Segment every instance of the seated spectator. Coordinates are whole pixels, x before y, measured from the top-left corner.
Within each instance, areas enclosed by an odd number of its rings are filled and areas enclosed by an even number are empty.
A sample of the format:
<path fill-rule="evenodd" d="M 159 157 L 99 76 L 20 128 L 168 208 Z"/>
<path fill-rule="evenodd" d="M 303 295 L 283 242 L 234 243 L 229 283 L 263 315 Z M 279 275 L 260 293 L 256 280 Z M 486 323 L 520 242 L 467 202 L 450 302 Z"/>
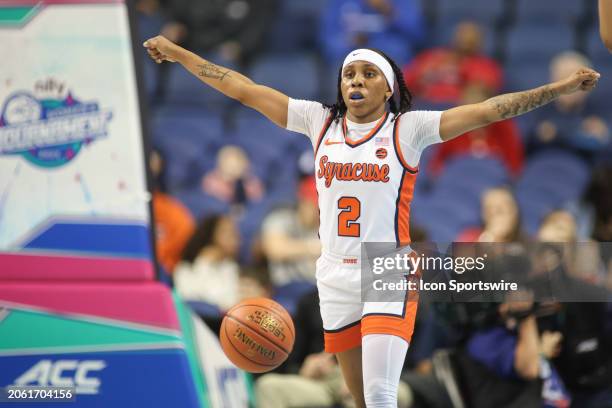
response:
<path fill-rule="evenodd" d="M 560 242 L 575 243 L 577 238 L 576 224 L 573 216 L 569 212 L 560 210 L 558 211 L 554 211 L 545 217 L 538 231 L 538 240 L 542 242 Z"/>
<path fill-rule="evenodd" d="M 255 202 L 261 200 L 265 192 L 264 186 L 259 178 L 252 174 L 250 170 L 250 162 L 244 150 L 236 146 L 225 146 L 219 152 L 217 156 L 217 164 L 215 168 L 203 176 L 201 183 L 204 192 L 220 200 L 236 206 L 241 207 L 251 202 Z"/>
<path fill-rule="evenodd" d="M 183 250 L 189 239 L 192 235 L 195 228 L 195 223 L 191 214 L 188 209 L 177 200 L 165 192 L 163 187 L 162 176 L 164 163 L 159 153 L 153 150 L 149 162 L 152 174 L 154 186 L 153 197 L 153 212 L 155 224 L 156 240 L 156 251 L 157 259 L 167 272 L 172 273 L 181 256 Z"/>
<path fill-rule="evenodd" d="M 526 240 L 521 230 L 520 217 L 518 205 L 511 191 L 507 188 L 499 187 L 488 190 L 483 194 L 481 202 L 481 211 L 483 223 L 483 228 L 470 228 L 462 232 L 455 241 L 462 242 L 520 242 Z"/>
<path fill-rule="evenodd" d="M 547 215 L 542 222 L 537 234 L 538 245 L 533 246 L 534 251 L 532 262 L 531 281 L 543 284 L 540 288 L 548 294 L 551 290 L 550 281 L 554 280 L 554 297 L 562 301 L 608 301 L 605 286 L 607 275 L 606 246 L 591 240 L 577 242 L 577 231 L 575 219 L 571 213 L 563 210 L 556 210 Z"/>
<path fill-rule="evenodd" d="M 474 130 L 452 140 L 436 146 L 432 157 L 429 163 L 429 169 L 434 176 L 442 170 L 445 162 L 459 155 L 470 155 L 476 157 L 495 157 L 504 163 L 510 173 L 517 177 L 523 167 L 524 151 L 520 134 L 515 121 L 511 119 L 494 123 L 488 126 Z M 478 103 L 494 95 L 492 90 L 482 83 L 470 83 L 463 89 L 462 104 Z"/>
<path fill-rule="evenodd" d="M 333 66 L 337 66 L 350 51 L 359 48 L 374 48 L 382 50 L 399 63 L 403 64 L 409 61 L 415 46 L 423 40 L 425 35 L 425 29 L 419 1 L 413 0 L 331 0 L 325 10 L 322 11 L 322 20 L 320 36 L 320 43 L 327 61 Z"/>
<path fill-rule="evenodd" d="M 184 300 L 205 302 L 215 305 L 222 310 L 227 310 L 238 302 L 239 286 L 239 266 L 236 261 L 240 240 L 236 226 L 230 217 L 215 215 L 204 219 L 198 227 L 184 250 L 182 261 L 177 267 L 174 274 L 174 281 L 177 292 Z"/>
<path fill-rule="evenodd" d="M 539 242 L 548 243 L 562 243 L 566 244 L 559 247 L 563 248 L 567 272 L 569 275 L 578 279 L 596 284 L 602 282 L 605 278 L 604 266 L 601 262 L 601 256 L 598 245 L 593 241 L 589 241 L 577 242 L 577 226 L 574 216 L 569 212 L 562 210 L 558 210 L 552 212 L 545 217 L 537 233 L 537 238 Z"/>
<path fill-rule="evenodd" d="M 265 41 L 265 36 L 276 13 L 277 0 L 251 0 L 247 1 L 233 0 L 200 1 L 182 0 L 172 0 L 165 3 L 169 22 L 163 28 L 161 34 L 171 41 L 181 44 L 187 48 L 200 50 L 204 52 L 218 52 L 222 59 L 238 64 L 246 64 L 263 49 Z"/>
<path fill-rule="evenodd" d="M 529 155 L 544 148 L 556 147 L 566 149 L 579 154 L 588 161 L 598 160 L 610 145 L 611 140 L 609 126 L 605 119 L 598 113 L 603 107 L 598 108 L 592 105 L 587 98 L 587 92 L 576 92 L 570 95 L 562 95 L 552 103 L 536 111 L 531 118 L 533 125 L 529 131 L 528 150 Z M 551 81 L 556 81 L 565 78 L 570 73 L 575 72 L 578 68 L 590 66 L 590 61 L 577 52 L 569 51 L 561 54 L 554 58 L 550 65 Z"/>
<path fill-rule="evenodd" d="M 469 22 L 463 22 L 457 26 L 452 45 L 448 47 L 435 48 L 421 52 L 409 65 L 404 68 L 404 74 L 407 85 L 415 97 L 429 103 L 454 105 L 460 103 L 466 87 L 474 83 L 482 83 L 491 93 L 496 94 L 502 88 L 502 70 L 498 63 L 482 53 L 483 33 L 476 24 Z"/>
<path fill-rule="evenodd" d="M 262 243 L 264 251 L 270 263 L 272 282 L 278 287 L 294 281 L 315 281 L 315 264 L 320 254 L 321 249 L 318 234 L 319 219 L 316 187 L 314 178 L 308 176 L 300 183 L 298 200 L 296 208 L 281 208 L 270 213 L 263 222 L 262 229 Z"/>

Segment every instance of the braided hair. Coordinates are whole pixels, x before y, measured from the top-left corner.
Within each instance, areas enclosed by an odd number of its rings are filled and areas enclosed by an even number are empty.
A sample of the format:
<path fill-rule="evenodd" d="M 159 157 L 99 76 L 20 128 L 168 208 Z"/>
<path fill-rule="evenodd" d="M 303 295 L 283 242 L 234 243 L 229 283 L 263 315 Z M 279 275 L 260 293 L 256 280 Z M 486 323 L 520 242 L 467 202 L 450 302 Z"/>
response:
<path fill-rule="evenodd" d="M 369 49 L 384 57 L 389 63 L 393 70 L 399 91 L 399 108 L 395 96 L 395 92 L 388 101 L 389 105 L 389 110 L 395 115 L 394 120 L 400 115 L 410 110 L 412 106 L 412 95 L 407 87 L 401 70 L 397 64 L 387 55 L 382 51 L 375 49 Z M 331 112 L 332 120 L 337 121 L 341 119 L 346 114 L 347 108 L 342 96 L 341 85 L 343 67 L 340 67 L 338 75 L 337 86 L 337 101 L 333 104 L 325 105 Z"/>

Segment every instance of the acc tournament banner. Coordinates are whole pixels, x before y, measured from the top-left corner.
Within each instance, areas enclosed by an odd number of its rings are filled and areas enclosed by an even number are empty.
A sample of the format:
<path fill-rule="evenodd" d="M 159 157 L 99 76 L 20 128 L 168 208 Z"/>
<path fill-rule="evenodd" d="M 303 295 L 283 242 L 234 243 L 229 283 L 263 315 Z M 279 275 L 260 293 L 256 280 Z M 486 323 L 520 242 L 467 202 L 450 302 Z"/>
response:
<path fill-rule="evenodd" d="M 86 270 L 87 278 L 134 279 L 134 273 L 140 278 L 152 276 L 148 205 L 140 114 L 127 10 L 122 1 L 46 0 L 34 2 L 11 1 L 10 5 L 0 3 L 0 155 L 0 278 L 19 279 L 42 274 L 72 278 Z"/>

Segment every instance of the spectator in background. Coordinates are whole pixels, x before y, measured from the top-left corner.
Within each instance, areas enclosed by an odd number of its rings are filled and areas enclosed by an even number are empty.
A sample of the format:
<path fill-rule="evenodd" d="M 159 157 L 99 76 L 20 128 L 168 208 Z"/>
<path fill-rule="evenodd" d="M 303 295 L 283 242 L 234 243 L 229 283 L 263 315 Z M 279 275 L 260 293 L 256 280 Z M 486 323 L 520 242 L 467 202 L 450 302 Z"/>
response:
<path fill-rule="evenodd" d="M 224 60 L 240 65 L 246 64 L 262 50 L 267 32 L 275 15 L 277 6 L 276 0 L 222 0 L 208 1 L 173 0 L 164 2 L 169 21 L 163 28 L 161 34 L 170 40 L 180 44 L 185 47 L 205 52 L 216 52 Z"/>
<path fill-rule="evenodd" d="M 483 54 L 482 50 L 483 42 L 483 33 L 476 23 L 462 22 L 457 27 L 451 46 L 430 49 L 418 54 L 412 62 L 404 68 L 404 74 L 407 85 L 415 97 L 431 104 L 452 105 L 460 103 L 467 86 L 476 83 L 480 83 L 494 95 L 502 88 L 502 70 L 497 62 Z"/>
<path fill-rule="evenodd" d="M 529 136 L 528 151 L 529 155 L 544 148 L 556 147 L 565 149 L 577 153 L 590 162 L 597 160 L 610 144 L 610 132 L 608 124 L 598 113 L 599 110 L 607 109 L 607 107 L 596 107 L 589 103 L 586 92 L 577 92 L 570 95 L 563 95 L 550 104 L 535 112 L 531 118 L 533 124 Z M 550 64 L 551 80 L 557 80 L 566 76 L 568 72 L 573 72 L 577 67 L 590 66 L 590 62 L 582 55 L 573 51 L 568 51 L 556 56 Z"/>
<path fill-rule="evenodd" d="M 537 237 L 540 242 L 557 243 L 566 243 L 565 248 L 565 253 L 566 273 L 572 277 L 595 285 L 604 286 L 607 278 L 606 250 L 593 240 L 582 240 L 578 243 L 577 226 L 576 221 L 573 215 L 567 211 L 561 210 L 557 210 L 547 215 L 544 219 L 538 231 Z"/>
<path fill-rule="evenodd" d="M 374 48 L 383 50 L 396 61 L 401 64 L 408 62 L 412 56 L 414 47 L 423 41 L 425 37 L 425 28 L 419 0 L 331 0 L 325 10 L 322 11 L 322 20 L 320 36 L 320 43 L 327 61 L 332 65 L 336 66 L 352 50 L 359 48 Z"/>
<path fill-rule="evenodd" d="M 561 210 L 551 212 L 545 217 L 538 231 L 538 240 L 545 242 L 560 242 L 575 243 L 577 239 L 577 227 L 573 216 L 569 212 Z"/>
<path fill-rule="evenodd" d="M 240 269 L 236 259 L 240 242 L 240 238 L 234 221 L 227 216 L 215 215 L 204 219 L 200 224 L 186 247 L 181 262 L 177 267 L 174 274 L 175 287 L 182 298 L 188 301 L 200 301 L 215 305 L 222 310 L 227 310 L 238 302 Z"/>
<path fill-rule="evenodd" d="M 153 179 L 154 186 L 153 197 L 153 213 L 155 222 L 156 242 L 156 255 L 160 263 L 168 273 L 172 273 L 181 256 L 183 250 L 195 228 L 195 223 L 189 210 L 185 207 L 177 200 L 165 192 L 162 175 L 164 166 L 163 159 L 157 151 L 152 151 L 149 162 Z"/>
<path fill-rule="evenodd" d="M 320 242 L 318 238 L 318 230 L 319 222 L 316 186 L 314 178 L 310 176 L 303 179 L 299 186 L 297 208 L 283 208 L 275 210 L 267 216 L 262 225 L 262 242 L 264 251 L 270 263 L 271 274 L 274 285 L 281 286 L 294 281 L 306 281 L 315 283 L 315 265 L 321 250 Z"/>
<path fill-rule="evenodd" d="M 250 162 L 244 150 L 236 146 L 225 146 L 219 152 L 217 156 L 217 164 L 215 168 L 203 176 L 201 183 L 204 192 L 222 201 L 238 207 L 244 206 L 251 202 L 255 202 L 261 200 L 264 194 L 265 190 L 261 180 L 250 172 Z"/>
<path fill-rule="evenodd" d="M 436 146 L 433 155 L 429 164 L 429 168 L 433 175 L 439 174 L 443 167 L 445 162 L 459 155 L 470 155 L 476 157 L 495 157 L 504 163 L 510 173 L 517 177 L 523 167 L 524 151 L 518 127 L 513 119 L 492 123 L 485 127 L 471 131 L 460 137 Z M 494 90 L 490 89 L 484 82 L 472 82 L 463 88 L 462 104 L 468 104 L 481 102 L 494 95 Z"/>
<path fill-rule="evenodd" d="M 563 210 L 557 210 L 546 215 L 541 224 L 537 234 L 537 241 L 545 243 L 562 243 L 565 245 L 559 246 L 563 249 L 566 272 L 569 276 L 588 282 L 595 283 L 602 282 L 605 277 L 602 270 L 601 257 L 598 245 L 592 241 L 582 241 L 578 244 L 577 227 L 576 220 L 570 212 Z"/>
<path fill-rule="evenodd" d="M 470 228 L 461 233 L 457 239 L 458 242 L 520 242 L 525 240 L 521 227 L 519 209 L 518 205 L 511 191 L 507 188 L 499 187 L 487 190 L 483 195 L 481 202 L 481 211 L 483 223 L 483 228 Z"/>

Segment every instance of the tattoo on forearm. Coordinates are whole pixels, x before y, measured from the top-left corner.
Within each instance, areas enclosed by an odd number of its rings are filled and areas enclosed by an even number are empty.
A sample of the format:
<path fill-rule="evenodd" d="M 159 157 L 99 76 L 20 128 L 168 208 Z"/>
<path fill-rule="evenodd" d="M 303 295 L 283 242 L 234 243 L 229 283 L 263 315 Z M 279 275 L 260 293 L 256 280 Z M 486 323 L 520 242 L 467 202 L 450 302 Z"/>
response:
<path fill-rule="evenodd" d="M 557 98 L 561 93 L 549 85 L 547 85 L 532 90 L 521 92 L 506 94 L 491 98 L 485 102 L 493 107 L 503 120 L 523 114 L 546 104 Z"/>
<path fill-rule="evenodd" d="M 212 63 L 203 64 L 197 65 L 200 71 L 197 75 L 208 78 L 219 79 L 221 82 L 227 76 L 229 76 L 230 70 L 223 70 L 218 66 Z"/>

